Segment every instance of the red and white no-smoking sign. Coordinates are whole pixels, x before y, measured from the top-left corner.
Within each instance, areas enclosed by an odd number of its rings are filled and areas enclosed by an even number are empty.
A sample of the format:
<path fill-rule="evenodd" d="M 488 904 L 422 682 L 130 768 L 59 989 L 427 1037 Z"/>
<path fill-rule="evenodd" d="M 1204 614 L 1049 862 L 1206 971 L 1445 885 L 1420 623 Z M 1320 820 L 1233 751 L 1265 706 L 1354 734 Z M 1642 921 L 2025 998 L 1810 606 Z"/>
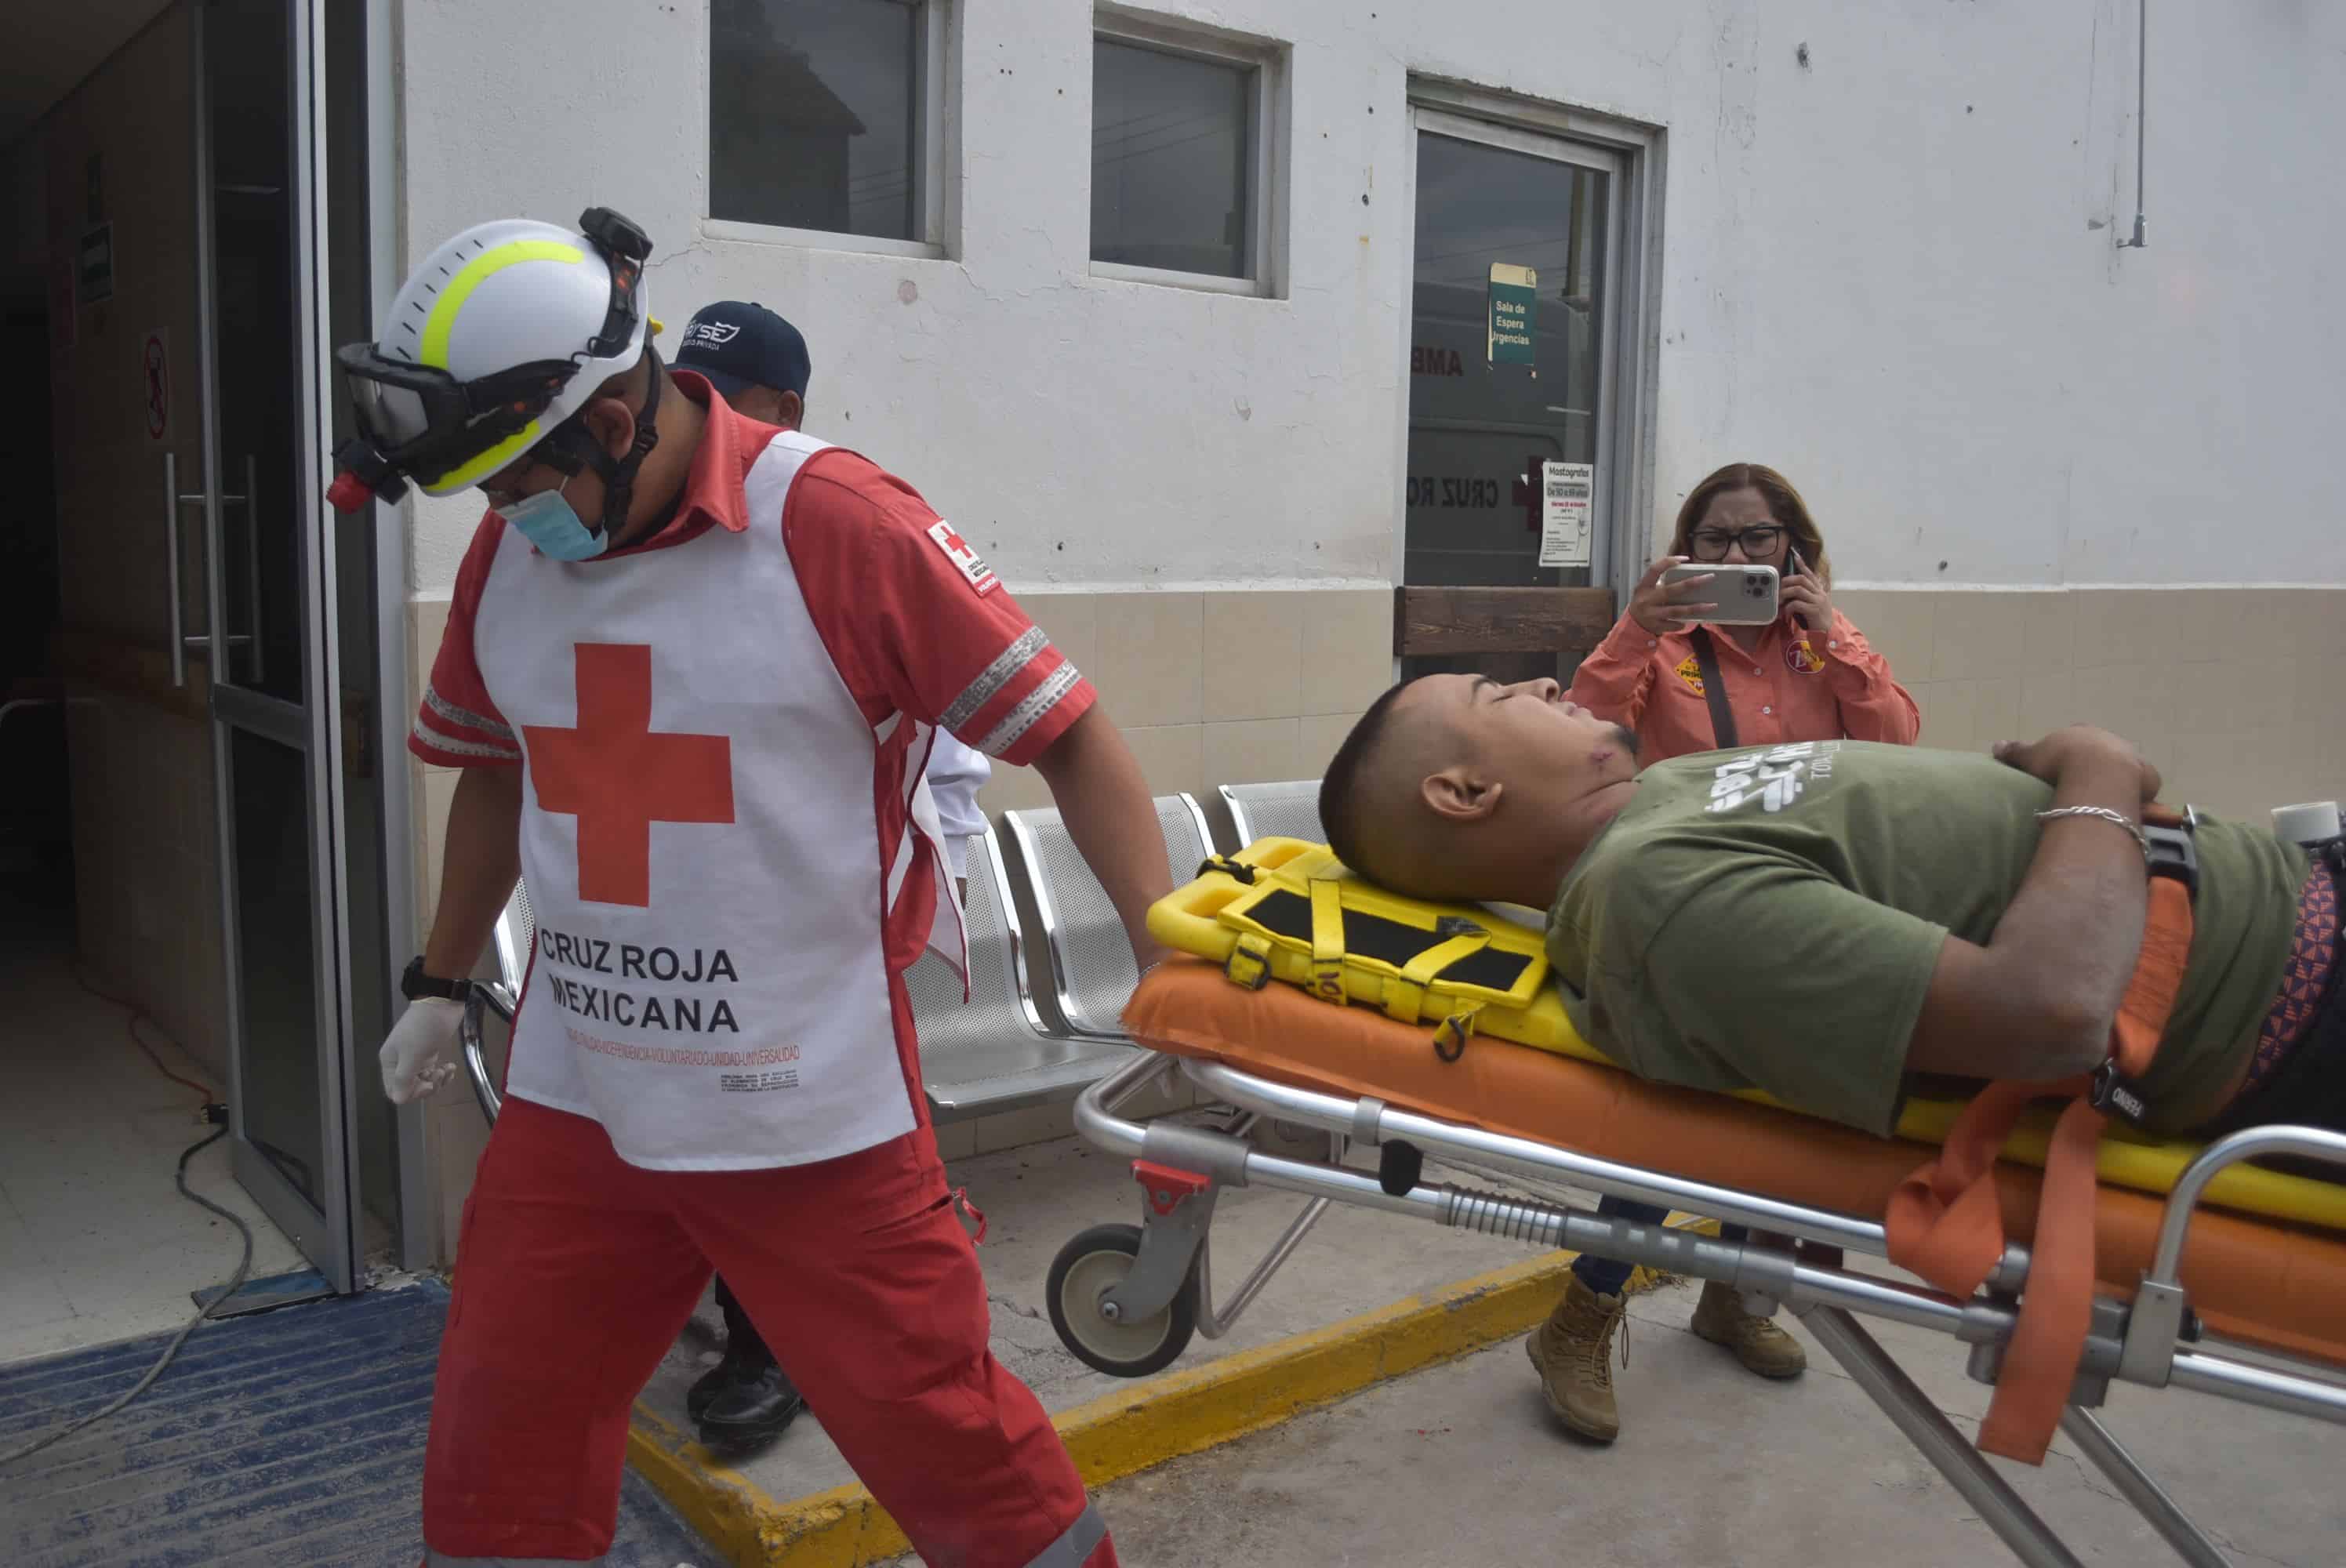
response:
<path fill-rule="evenodd" d="M 168 439 L 170 427 L 170 380 L 167 337 L 160 328 L 145 335 L 141 352 L 146 433 L 151 442 L 160 443 Z"/>

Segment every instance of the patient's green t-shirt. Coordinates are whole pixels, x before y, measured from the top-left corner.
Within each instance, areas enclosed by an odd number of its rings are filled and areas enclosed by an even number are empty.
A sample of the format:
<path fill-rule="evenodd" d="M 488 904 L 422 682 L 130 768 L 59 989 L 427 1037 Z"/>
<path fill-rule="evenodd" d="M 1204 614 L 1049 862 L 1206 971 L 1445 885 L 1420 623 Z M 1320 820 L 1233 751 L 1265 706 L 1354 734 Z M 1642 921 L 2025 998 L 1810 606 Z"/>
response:
<path fill-rule="evenodd" d="M 1843 740 L 1691 755 L 1646 768 L 1635 798 L 1579 859 L 1550 912 L 1547 943 L 1582 1033 L 1639 1076 L 1716 1091 L 1758 1087 L 1790 1105 L 1887 1135 L 1905 1095 L 1904 1058 L 1942 944 L 1950 932 L 1984 945 L 2030 865 L 2050 787 L 1986 757 Z M 2185 1131 L 2214 1115 L 2279 989 L 2308 860 L 2268 830 L 2203 819 L 2197 840 L 2201 868 L 2191 959 L 2166 1039 L 2144 1084 L 2158 1129 Z"/>

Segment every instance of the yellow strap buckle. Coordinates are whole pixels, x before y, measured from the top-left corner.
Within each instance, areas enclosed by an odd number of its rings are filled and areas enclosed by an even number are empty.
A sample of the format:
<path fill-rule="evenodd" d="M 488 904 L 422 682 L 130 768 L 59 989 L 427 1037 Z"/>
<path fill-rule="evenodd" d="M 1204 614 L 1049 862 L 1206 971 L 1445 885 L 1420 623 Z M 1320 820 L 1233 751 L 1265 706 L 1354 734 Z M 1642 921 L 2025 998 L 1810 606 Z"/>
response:
<path fill-rule="evenodd" d="M 1385 993 L 1385 1010 L 1388 1015 L 1401 1022 L 1414 1023 L 1420 1021 L 1426 993 L 1440 973 L 1490 944 L 1491 932 L 1480 929 L 1457 935 L 1422 952 L 1402 968 L 1400 979 L 1388 982 Z"/>
<path fill-rule="evenodd" d="M 1255 932 L 1239 932 L 1225 965 L 1226 977 L 1250 992 L 1262 990 L 1271 977 L 1270 955 L 1273 948 L 1266 938 Z"/>

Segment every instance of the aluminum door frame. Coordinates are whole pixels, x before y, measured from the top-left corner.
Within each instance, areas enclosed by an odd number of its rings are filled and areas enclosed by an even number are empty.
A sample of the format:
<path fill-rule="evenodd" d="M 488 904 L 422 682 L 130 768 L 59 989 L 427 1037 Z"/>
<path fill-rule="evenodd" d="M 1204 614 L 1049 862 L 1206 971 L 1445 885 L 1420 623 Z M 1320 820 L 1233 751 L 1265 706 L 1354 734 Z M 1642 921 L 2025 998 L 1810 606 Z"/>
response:
<path fill-rule="evenodd" d="M 232 1166 L 238 1180 L 337 1292 L 359 1286 L 357 1185 L 345 1066 L 351 1026 L 341 744 L 341 688 L 333 534 L 323 518 L 331 363 L 327 353 L 326 247 L 317 152 L 322 141 L 323 33 L 318 0 L 288 0 L 290 191 L 293 207 L 298 438 L 294 494 L 304 702 L 298 704 L 236 685 L 227 611 L 221 520 L 224 458 L 219 447 L 217 243 L 205 4 L 190 0 L 202 462 L 201 475 L 208 610 L 207 632 L 187 640 L 208 653 L 219 860 Z M 304 758 L 319 1081 L 320 1203 L 313 1205 L 256 1148 L 250 1136 L 243 1092 L 247 1053 L 235 849 L 232 738 L 240 730 L 298 751 Z"/>

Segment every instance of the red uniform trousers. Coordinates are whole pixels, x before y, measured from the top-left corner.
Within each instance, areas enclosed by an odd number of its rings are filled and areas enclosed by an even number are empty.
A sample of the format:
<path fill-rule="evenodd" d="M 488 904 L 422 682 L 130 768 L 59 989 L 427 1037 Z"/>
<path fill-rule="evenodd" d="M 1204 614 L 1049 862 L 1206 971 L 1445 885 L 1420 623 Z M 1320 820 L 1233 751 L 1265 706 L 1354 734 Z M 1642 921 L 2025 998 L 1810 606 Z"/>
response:
<path fill-rule="evenodd" d="M 595 1121 L 508 1098 L 483 1158 L 464 1217 L 453 1298 L 439 1362 L 424 1479 L 423 1523 L 427 1546 L 446 1557 L 596 1559 L 612 1543 L 631 1403 L 686 1322 L 714 1266 L 721 1270 L 828 1434 L 928 1563 L 940 1568 L 1116 1568 L 1116 1553 L 1071 1461 L 1035 1398 L 989 1354 L 987 1299 L 974 1247 L 954 1213 L 929 1128 L 843 1158 L 804 1166 L 699 1173 L 648 1170 L 624 1164 Z"/>

